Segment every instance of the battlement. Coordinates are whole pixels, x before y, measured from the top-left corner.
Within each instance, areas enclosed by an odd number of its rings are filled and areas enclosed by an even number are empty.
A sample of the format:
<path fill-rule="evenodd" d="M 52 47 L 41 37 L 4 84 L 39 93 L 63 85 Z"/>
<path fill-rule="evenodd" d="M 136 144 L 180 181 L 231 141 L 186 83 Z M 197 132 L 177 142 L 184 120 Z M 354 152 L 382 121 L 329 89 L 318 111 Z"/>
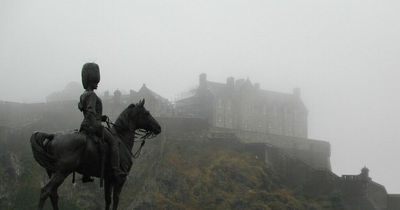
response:
<path fill-rule="evenodd" d="M 342 181 L 348 182 L 363 181 L 371 181 L 371 178 L 367 177 L 363 177 L 359 175 L 342 175 L 341 180 Z"/>
<path fill-rule="evenodd" d="M 288 155 L 294 158 L 296 158 L 306 163 L 316 169 L 331 170 L 330 157 L 331 154 L 329 142 L 318 140 L 297 137 L 280 135 L 275 134 L 252 131 L 247 131 L 236 129 L 217 128 L 213 127 L 211 130 L 214 136 L 222 136 L 222 134 L 227 136 L 230 133 L 234 135 L 243 142 L 248 143 L 262 143 L 276 147 L 280 149 Z"/>

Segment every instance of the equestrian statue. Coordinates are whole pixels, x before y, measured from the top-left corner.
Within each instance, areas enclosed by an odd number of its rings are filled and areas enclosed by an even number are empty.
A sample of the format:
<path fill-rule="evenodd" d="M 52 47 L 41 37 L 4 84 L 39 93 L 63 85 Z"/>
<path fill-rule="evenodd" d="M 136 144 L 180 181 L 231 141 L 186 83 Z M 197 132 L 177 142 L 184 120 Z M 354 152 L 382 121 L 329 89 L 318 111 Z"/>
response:
<path fill-rule="evenodd" d="M 94 92 L 100 80 L 100 74 L 98 65 L 94 63 L 86 63 L 82 69 L 82 83 L 85 90 L 80 97 L 78 108 L 83 114 L 84 118 L 80 126 L 79 131 L 70 132 L 65 134 L 50 134 L 42 132 L 34 132 L 30 139 L 33 155 L 36 161 L 46 170 L 49 180 L 41 189 L 38 209 L 42 210 L 47 199 L 50 198 L 53 209 L 58 210 L 58 196 L 57 189 L 72 172 L 74 182 L 76 173 L 82 174 L 82 182 L 90 182 L 94 180 L 90 177 L 98 177 L 102 186 L 104 181 L 105 209 L 109 210 L 111 205 L 111 196 L 113 197 L 112 202 L 112 209 L 117 210 L 121 191 L 132 165 L 132 149 L 135 141 L 135 137 L 139 137 L 142 142 L 138 151 L 143 147 L 146 139 L 151 138 L 157 135 L 161 132 L 161 128 L 159 124 L 144 106 L 146 100 L 142 99 L 138 104 L 131 104 L 120 114 L 115 123 L 111 123 L 107 116 L 102 115 L 102 101 Z M 109 127 L 103 127 L 102 122 L 106 122 Z"/>

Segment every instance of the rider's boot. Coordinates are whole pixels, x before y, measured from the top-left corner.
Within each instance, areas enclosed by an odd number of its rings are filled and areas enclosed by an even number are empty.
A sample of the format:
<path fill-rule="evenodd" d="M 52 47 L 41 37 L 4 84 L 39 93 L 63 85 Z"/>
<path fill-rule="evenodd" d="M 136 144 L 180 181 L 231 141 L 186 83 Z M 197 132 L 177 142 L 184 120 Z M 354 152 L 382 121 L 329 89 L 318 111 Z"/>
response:
<path fill-rule="evenodd" d="M 94 180 L 94 179 L 90 177 L 92 176 L 87 175 L 83 175 L 82 178 L 82 183 L 93 182 Z"/>

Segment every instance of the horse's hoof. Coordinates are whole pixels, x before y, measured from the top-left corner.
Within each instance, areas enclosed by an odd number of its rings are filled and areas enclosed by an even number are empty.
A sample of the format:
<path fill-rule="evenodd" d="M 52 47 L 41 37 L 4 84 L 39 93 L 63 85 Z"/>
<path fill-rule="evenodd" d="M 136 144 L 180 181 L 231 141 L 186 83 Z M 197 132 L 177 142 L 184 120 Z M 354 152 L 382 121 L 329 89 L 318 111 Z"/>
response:
<path fill-rule="evenodd" d="M 117 175 L 115 174 L 114 173 L 114 178 L 113 176 L 115 182 L 118 183 L 124 183 L 126 179 L 126 174 L 122 173 L 121 173 Z"/>

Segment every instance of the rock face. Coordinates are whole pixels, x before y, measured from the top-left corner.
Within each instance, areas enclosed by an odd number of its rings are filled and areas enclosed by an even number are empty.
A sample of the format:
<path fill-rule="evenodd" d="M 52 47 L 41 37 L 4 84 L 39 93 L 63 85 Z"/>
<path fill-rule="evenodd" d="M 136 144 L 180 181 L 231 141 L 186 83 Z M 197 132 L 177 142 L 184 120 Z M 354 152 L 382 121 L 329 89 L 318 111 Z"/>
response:
<path fill-rule="evenodd" d="M 162 152 L 156 141 L 136 163 L 130 178 L 130 184 L 136 185 L 135 191 L 137 195 L 133 197 L 128 209 L 271 209 L 275 210 L 284 209 L 346 209 L 339 193 L 328 193 L 310 197 L 306 196 L 301 189 L 294 188 L 272 167 L 264 162 L 260 156 L 245 144 L 241 143 L 236 139 L 230 139 L 229 143 L 208 138 L 206 134 L 196 133 L 183 133 L 176 135 L 164 136 L 165 146 Z"/>

